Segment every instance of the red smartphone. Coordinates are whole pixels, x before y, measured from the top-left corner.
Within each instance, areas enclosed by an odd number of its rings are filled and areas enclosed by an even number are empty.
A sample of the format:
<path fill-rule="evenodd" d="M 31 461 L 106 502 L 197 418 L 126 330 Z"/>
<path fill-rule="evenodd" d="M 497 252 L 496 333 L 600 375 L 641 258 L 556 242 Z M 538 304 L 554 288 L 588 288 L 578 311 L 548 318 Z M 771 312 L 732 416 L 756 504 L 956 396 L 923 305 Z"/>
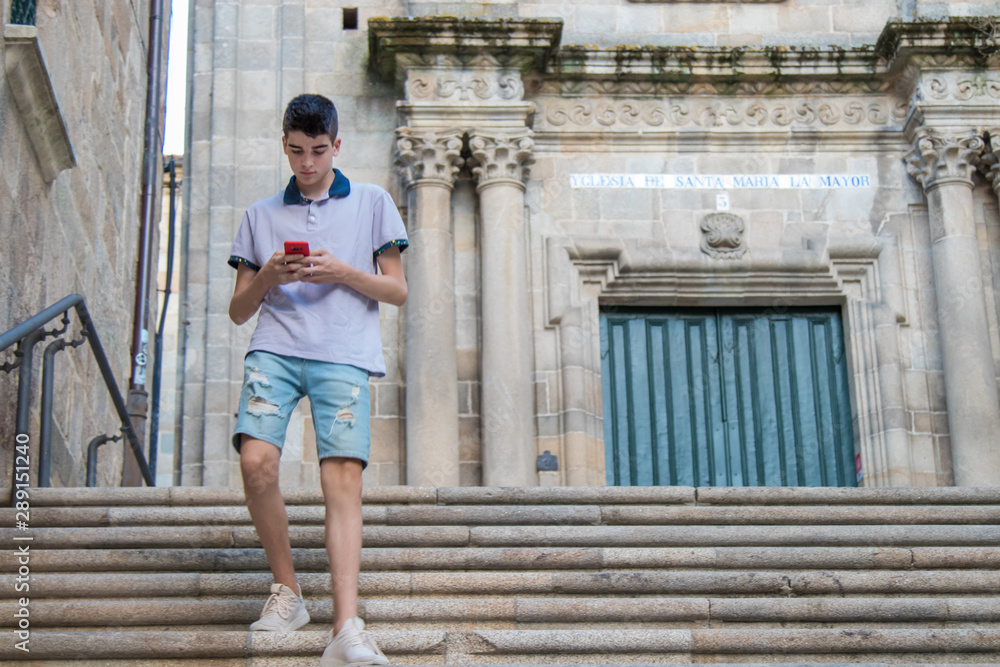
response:
<path fill-rule="evenodd" d="M 305 256 L 309 256 L 310 252 L 308 242 L 302 241 L 284 241 L 284 253 L 287 255 L 293 255 L 297 254 Z"/>

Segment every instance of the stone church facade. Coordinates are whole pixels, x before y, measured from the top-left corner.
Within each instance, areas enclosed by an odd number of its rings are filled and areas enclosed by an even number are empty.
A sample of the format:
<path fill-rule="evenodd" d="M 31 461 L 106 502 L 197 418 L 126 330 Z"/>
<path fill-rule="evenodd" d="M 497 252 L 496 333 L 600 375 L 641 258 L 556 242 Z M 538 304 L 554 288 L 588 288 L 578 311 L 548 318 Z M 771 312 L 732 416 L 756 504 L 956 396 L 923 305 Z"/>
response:
<path fill-rule="evenodd" d="M 280 150 L 280 115 L 286 101 L 302 91 L 329 95 L 340 108 L 343 149 L 335 164 L 351 177 L 389 189 L 406 220 L 411 246 L 404 255 L 410 296 L 402 309 L 382 305 L 382 334 L 388 374 L 372 381 L 372 461 L 365 473 L 367 485 L 604 485 L 619 463 L 609 444 L 622 439 L 624 468 L 645 469 L 644 441 L 668 438 L 662 424 L 647 434 L 642 420 L 665 410 L 650 398 L 630 403 L 636 390 L 653 394 L 665 363 L 650 346 L 645 390 L 614 376 L 613 318 L 624 313 L 650 326 L 735 321 L 748 312 L 761 321 L 825 309 L 835 315 L 843 389 L 844 460 L 859 464 L 861 486 L 1000 485 L 1000 398 L 1000 212 L 1000 45 L 989 5 L 924 3 L 730 2 L 377 2 L 358 8 L 340 2 L 220 0 L 194 3 L 192 105 L 185 185 L 184 351 L 183 484 L 239 485 L 239 471 L 230 441 L 250 326 L 235 328 L 226 316 L 235 273 L 225 263 L 245 206 L 282 188 L 290 174 Z M 308 409 L 291 417 L 282 473 L 286 486 L 319 483 Z M 690 369 L 677 389 L 690 399 L 691 438 L 704 425 L 696 387 L 709 402 L 739 396 L 740 372 L 727 387 Z M 706 363 L 735 353 L 724 342 L 715 352 L 687 351 Z M 816 417 L 817 435 L 794 430 L 798 440 L 822 439 L 824 418 Z M 821 387 L 810 400 L 819 406 L 830 392 Z M 735 450 L 747 444 L 732 430 Z M 679 419 L 671 402 L 665 417 Z"/>

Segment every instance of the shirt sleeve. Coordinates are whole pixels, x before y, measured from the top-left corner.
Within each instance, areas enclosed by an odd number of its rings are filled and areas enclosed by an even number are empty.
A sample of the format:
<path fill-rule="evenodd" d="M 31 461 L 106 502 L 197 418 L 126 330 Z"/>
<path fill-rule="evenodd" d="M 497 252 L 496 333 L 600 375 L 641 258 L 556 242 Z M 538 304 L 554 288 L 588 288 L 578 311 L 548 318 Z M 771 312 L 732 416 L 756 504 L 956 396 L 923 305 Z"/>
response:
<path fill-rule="evenodd" d="M 261 266 L 257 261 L 257 255 L 254 248 L 253 236 L 253 232 L 251 224 L 250 211 L 248 210 L 244 215 L 242 220 L 232 247 L 228 264 L 234 268 L 243 265 L 248 267 L 255 271 L 260 271 Z"/>
<path fill-rule="evenodd" d="M 375 258 L 393 247 L 398 247 L 402 253 L 409 246 L 405 227 L 397 208 L 388 193 L 383 191 L 374 204 L 372 249 Z"/>

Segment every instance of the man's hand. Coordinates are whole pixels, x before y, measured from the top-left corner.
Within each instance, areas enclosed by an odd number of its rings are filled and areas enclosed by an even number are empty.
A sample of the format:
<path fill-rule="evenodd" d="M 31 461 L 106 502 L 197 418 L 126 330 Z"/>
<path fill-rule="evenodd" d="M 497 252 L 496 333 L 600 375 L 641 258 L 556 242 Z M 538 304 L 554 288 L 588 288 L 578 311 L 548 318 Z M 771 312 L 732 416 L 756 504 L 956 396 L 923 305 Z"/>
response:
<path fill-rule="evenodd" d="M 354 267 L 340 260 L 326 249 L 313 249 L 310 255 L 301 259 L 300 267 L 295 270 L 294 279 L 304 282 L 318 284 L 342 284 L 372 299 L 400 306 L 406 299 L 407 289 L 398 248 L 391 248 L 377 258 L 379 274 L 372 274 Z"/>
<path fill-rule="evenodd" d="M 350 284 L 358 270 L 348 264 L 341 261 L 328 251 L 324 249 L 317 249 L 312 251 L 310 255 L 301 260 L 301 266 L 295 270 L 295 279 L 304 282 L 322 284 Z"/>
<path fill-rule="evenodd" d="M 238 325 L 245 323 L 256 313 L 270 289 L 276 286 L 298 281 L 298 273 L 306 266 L 303 255 L 285 255 L 282 251 L 278 251 L 257 271 L 245 265 L 238 266 L 237 278 L 233 296 L 230 303 L 229 314 L 232 321 Z"/>
<path fill-rule="evenodd" d="M 297 273 L 307 266 L 304 261 L 304 256 L 299 254 L 286 255 L 280 250 L 275 252 L 272 256 L 261 268 L 257 275 L 257 279 L 262 281 L 268 288 L 278 285 L 286 284 L 300 280 Z"/>

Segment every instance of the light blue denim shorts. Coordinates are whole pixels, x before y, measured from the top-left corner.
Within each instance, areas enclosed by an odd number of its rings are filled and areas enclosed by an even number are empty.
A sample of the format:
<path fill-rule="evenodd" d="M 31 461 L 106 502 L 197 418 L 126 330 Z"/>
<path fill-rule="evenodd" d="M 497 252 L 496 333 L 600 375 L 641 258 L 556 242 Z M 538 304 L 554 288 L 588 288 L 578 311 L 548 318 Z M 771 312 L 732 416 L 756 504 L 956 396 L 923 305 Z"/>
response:
<path fill-rule="evenodd" d="M 366 467 L 370 450 L 370 405 L 368 372 L 354 366 L 285 356 L 257 350 L 245 356 L 245 374 L 232 444 L 239 452 L 242 434 L 273 444 L 282 449 L 290 415 L 300 399 L 306 395 L 310 402 L 319 460 L 330 457 L 358 458 Z"/>

